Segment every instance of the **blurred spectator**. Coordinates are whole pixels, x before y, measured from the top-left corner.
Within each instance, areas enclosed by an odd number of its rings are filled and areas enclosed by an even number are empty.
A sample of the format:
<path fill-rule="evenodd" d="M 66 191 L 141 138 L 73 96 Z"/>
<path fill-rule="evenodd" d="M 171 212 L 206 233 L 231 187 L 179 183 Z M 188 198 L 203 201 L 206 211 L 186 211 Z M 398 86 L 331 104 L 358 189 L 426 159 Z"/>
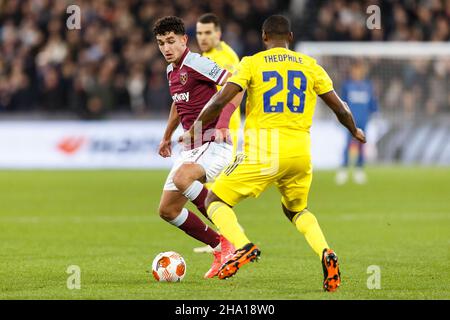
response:
<path fill-rule="evenodd" d="M 153 75 L 148 79 L 145 97 L 147 106 L 156 113 L 161 114 L 170 107 L 171 101 L 170 93 L 167 88 L 166 67 L 166 62 L 160 58 L 155 60 L 152 64 Z"/>
<path fill-rule="evenodd" d="M 50 66 L 44 70 L 42 78 L 42 82 L 41 95 L 40 99 L 42 108 L 46 111 L 56 111 L 62 109 L 64 105 L 64 93 L 60 77 L 56 67 Z"/>
<path fill-rule="evenodd" d="M 353 0 L 337 0 L 331 1 L 301 0 L 304 4 L 300 15 L 301 19 L 305 21 L 300 34 L 301 40 L 340 41 L 390 41 L 394 40 L 401 41 L 450 41 L 450 2 L 446 0 L 407 0 L 393 1 L 365 0 L 361 1 Z M 371 5 L 379 5 L 381 14 L 381 30 L 371 30 L 366 27 L 366 20 L 368 16 L 366 9 Z M 292 8 L 296 11 L 296 6 L 293 0 Z"/>
<path fill-rule="evenodd" d="M 145 107 L 144 93 L 146 80 L 145 80 L 144 69 L 142 65 L 133 65 L 129 78 L 127 82 L 127 87 L 130 98 L 130 106 L 132 111 L 138 114 L 140 114 L 144 111 Z"/>

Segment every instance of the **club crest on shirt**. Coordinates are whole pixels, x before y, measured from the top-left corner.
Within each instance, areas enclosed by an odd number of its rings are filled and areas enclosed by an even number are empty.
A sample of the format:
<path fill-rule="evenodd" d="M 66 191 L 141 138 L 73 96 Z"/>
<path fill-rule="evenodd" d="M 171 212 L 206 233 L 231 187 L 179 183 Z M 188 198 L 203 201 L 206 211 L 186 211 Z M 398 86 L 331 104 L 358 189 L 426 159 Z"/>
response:
<path fill-rule="evenodd" d="M 180 73 L 180 81 L 182 85 L 185 85 L 188 79 L 188 75 L 187 72 L 184 72 Z"/>

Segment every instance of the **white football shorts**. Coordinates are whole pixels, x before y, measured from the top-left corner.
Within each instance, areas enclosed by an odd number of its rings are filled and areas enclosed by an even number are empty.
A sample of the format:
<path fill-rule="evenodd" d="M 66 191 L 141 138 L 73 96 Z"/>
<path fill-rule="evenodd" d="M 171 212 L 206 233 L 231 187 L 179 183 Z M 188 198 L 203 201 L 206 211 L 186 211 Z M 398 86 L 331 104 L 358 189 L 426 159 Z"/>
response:
<path fill-rule="evenodd" d="M 166 180 L 163 190 L 168 191 L 178 191 L 177 187 L 173 184 L 173 177 L 182 164 L 187 163 L 196 163 L 202 166 L 206 173 L 206 182 L 213 182 L 218 175 L 229 165 L 232 159 L 233 149 L 232 145 L 225 142 L 217 143 L 212 141 L 206 143 L 199 147 L 191 150 L 181 152 L 181 156 L 176 160 Z"/>

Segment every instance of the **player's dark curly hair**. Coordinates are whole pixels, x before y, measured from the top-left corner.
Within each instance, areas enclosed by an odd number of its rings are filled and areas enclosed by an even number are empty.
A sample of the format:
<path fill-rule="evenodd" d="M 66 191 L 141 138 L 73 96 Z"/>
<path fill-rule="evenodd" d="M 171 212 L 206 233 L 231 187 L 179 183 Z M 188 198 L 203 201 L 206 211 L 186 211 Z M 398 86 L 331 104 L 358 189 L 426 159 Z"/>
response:
<path fill-rule="evenodd" d="M 185 28 L 183 20 L 178 17 L 174 16 L 167 16 L 162 18 L 161 18 L 156 21 L 153 27 L 153 33 L 155 37 L 158 35 L 165 35 L 166 33 L 175 32 L 173 33 L 179 35 L 183 35 L 187 32 L 185 32 Z"/>

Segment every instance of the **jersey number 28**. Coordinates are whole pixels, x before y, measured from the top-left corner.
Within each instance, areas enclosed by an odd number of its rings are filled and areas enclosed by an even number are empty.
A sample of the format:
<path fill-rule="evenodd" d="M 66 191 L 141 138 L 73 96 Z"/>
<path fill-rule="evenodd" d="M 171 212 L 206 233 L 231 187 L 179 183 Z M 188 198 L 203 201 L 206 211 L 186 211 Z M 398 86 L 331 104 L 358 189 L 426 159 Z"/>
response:
<path fill-rule="evenodd" d="M 288 79 L 287 84 L 288 88 L 287 102 L 287 106 L 291 112 L 296 113 L 303 113 L 304 109 L 305 96 L 305 92 L 307 84 L 306 78 L 303 72 L 298 70 L 294 71 L 287 71 L 287 77 Z M 276 71 L 266 71 L 262 73 L 264 82 L 270 81 L 270 79 L 275 78 L 276 80 L 276 84 L 274 87 L 263 94 L 264 110 L 265 113 L 279 113 L 284 111 L 283 102 L 278 102 L 274 105 L 270 105 L 270 100 L 272 96 L 283 90 L 283 77 Z M 296 78 L 300 79 L 300 88 L 297 88 L 294 83 Z M 299 99 L 299 105 L 294 105 L 294 96 L 297 96 Z"/>

